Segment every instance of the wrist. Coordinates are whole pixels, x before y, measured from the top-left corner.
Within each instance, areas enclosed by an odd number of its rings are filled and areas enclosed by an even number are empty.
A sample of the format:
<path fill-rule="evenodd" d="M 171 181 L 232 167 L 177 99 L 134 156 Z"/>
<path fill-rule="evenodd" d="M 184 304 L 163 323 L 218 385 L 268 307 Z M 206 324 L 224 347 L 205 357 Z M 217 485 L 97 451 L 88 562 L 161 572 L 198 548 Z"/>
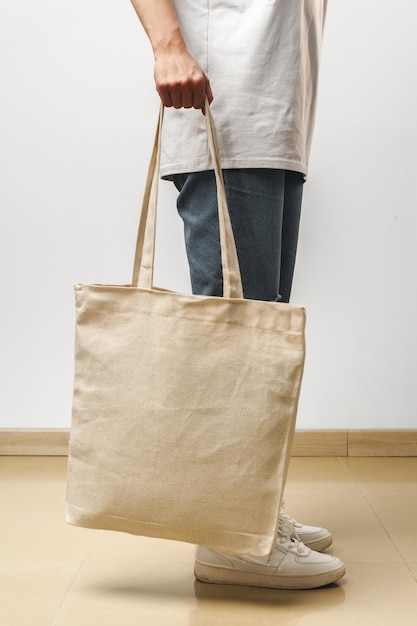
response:
<path fill-rule="evenodd" d="M 152 46 L 155 58 L 159 56 L 176 53 L 183 53 L 187 51 L 187 49 L 180 29 L 176 27 L 169 31 L 165 30 L 160 37 L 155 37 L 152 42 Z"/>

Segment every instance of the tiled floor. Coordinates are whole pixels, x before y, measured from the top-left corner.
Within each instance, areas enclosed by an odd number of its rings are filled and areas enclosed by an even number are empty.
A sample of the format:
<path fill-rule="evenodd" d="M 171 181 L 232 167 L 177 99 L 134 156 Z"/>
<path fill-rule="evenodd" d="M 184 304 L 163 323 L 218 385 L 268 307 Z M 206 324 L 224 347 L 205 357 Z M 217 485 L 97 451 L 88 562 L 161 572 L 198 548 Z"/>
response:
<path fill-rule="evenodd" d="M 292 459 L 286 495 L 288 513 L 307 523 L 325 525 L 332 530 L 335 539 L 331 550 L 345 561 L 348 573 L 340 583 L 318 590 L 285 592 L 241 587 L 226 587 L 195 582 L 193 575 L 194 548 L 190 545 L 100 531 L 92 531 L 66 526 L 63 517 L 66 458 L 0 457 L 0 625 L 5 626 L 314 626 L 417 626 L 417 458 L 296 458 Z"/>

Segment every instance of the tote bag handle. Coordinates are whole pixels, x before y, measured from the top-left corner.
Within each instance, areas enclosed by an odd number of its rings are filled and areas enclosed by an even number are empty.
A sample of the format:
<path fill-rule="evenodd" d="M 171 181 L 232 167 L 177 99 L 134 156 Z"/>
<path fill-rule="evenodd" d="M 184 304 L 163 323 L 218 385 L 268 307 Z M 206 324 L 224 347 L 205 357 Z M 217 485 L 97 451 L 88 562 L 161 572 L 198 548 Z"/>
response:
<path fill-rule="evenodd" d="M 147 289 L 152 289 L 154 268 L 156 220 L 160 171 L 161 134 L 164 112 L 164 107 L 161 105 L 156 134 L 145 187 L 135 253 L 132 286 Z M 223 278 L 223 297 L 227 298 L 242 299 L 243 295 L 241 279 L 235 244 L 226 198 L 215 127 L 209 104 L 206 98 L 205 115 L 209 149 L 212 158 L 216 181 L 220 233 L 221 259 Z"/>

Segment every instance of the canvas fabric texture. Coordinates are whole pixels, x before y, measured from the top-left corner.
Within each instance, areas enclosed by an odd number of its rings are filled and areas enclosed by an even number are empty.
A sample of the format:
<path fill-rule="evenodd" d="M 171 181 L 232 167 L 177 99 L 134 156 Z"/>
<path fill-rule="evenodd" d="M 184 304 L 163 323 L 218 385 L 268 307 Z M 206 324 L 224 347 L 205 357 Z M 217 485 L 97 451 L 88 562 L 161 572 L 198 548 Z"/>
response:
<path fill-rule="evenodd" d="M 226 553 L 265 556 L 272 550 L 276 537 L 281 501 L 291 450 L 305 354 L 305 312 L 302 307 L 243 299 L 238 263 L 227 207 L 213 122 L 209 107 L 206 115 L 209 143 L 217 178 L 224 286 L 224 297 L 211 297 L 171 292 L 153 287 L 153 269 L 158 180 L 159 175 L 161 112 L 142 209 L 131 285 L 76 285 L 75 377 L 68 468 L 66 515 L 68 523 L 89 528 L 107 529 L 204 545 Z"/>

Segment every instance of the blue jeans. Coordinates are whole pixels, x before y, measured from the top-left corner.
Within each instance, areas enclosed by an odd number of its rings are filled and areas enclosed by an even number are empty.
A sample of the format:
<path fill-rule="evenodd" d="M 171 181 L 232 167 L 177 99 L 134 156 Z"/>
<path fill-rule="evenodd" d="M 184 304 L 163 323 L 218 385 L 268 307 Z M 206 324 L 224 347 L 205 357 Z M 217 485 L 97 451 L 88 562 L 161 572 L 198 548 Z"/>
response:
<path fill-rule="evenodd" d="M 303 175 L 297 172 L 273 169 L 229 169 L 223 170 L 227 200 L 235 239 L 241 274 L 244 297 L 250 299 L 288 302 L 290 297 L 296 256 L 303 187 Z M 193 173 L 173 175 L 172 179 L 179 192 L 177 203 L 178 211 L 184 223 L 185 242 L 190 270 L 192 289 L 194 294 L 222 296 L 222 281 L 216 187 L 213 170 Z"/>

